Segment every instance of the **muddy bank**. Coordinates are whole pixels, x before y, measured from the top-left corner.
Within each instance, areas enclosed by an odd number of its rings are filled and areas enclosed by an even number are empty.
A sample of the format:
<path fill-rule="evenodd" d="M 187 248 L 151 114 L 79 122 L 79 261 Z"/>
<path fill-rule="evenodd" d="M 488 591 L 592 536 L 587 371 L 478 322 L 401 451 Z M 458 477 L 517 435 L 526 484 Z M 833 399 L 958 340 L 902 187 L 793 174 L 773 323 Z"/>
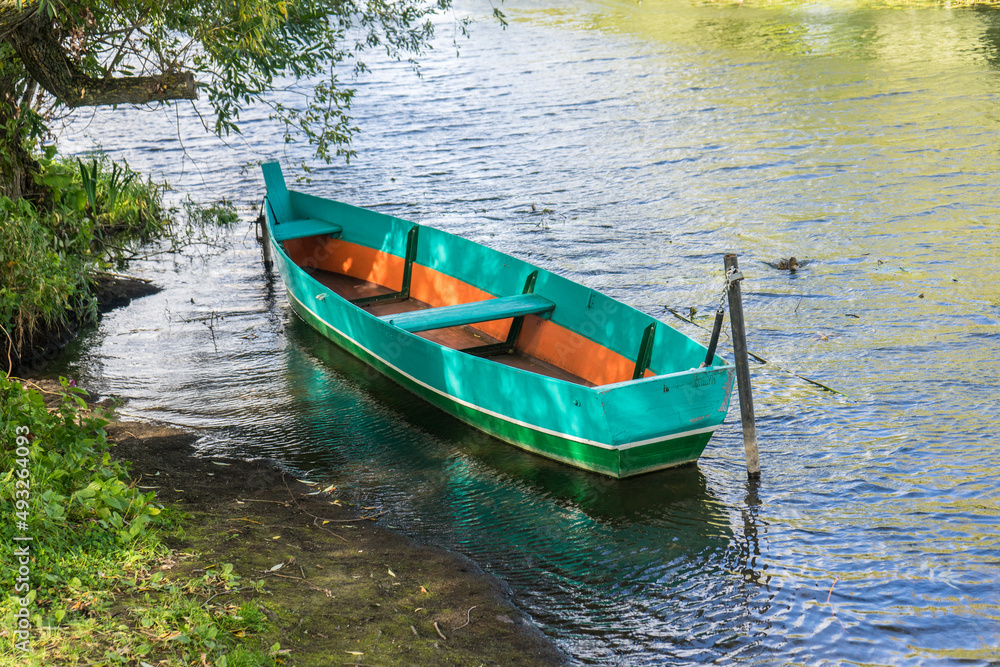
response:
<path fill-rule="evenodd" d="M 232 598 L 253 599 L 269 612 L 274 638 L 288 652 L 285 664 L 303 666 L 339 664 L 390 665 L 549 665 L 566 663 L 565 657 L 515 608 L 502 585 L 461 555 L 417 544 L 400 535 L 376 526 L 363 507 L 352 507 L 337 499 L 336 489 L 326 493 L 290 477 L 271 462 L 193 456 L 195 436 L 185 432 L 143 423 L 119 422 L 108 427 L 115 455 L 132 463 L 131 473 L 137 484 L 155 491 L 159 501 L 186 513 L 169 545 L 179 554 L 195 554 L 170 564 L 171 578 L 230 562 L 244 581 L 262 580 L 262 591 L 246 586 Z"/>
<path fill-rule="evenodd" d="M 102 273 L 94 275 L 92 284 L 94 295 L 97 300 L 99 314 L 103 315 L 111 310 L 128 305 L 132 300 L 161 292 L 162 288 L 145 279 L 113 274 Z"/>

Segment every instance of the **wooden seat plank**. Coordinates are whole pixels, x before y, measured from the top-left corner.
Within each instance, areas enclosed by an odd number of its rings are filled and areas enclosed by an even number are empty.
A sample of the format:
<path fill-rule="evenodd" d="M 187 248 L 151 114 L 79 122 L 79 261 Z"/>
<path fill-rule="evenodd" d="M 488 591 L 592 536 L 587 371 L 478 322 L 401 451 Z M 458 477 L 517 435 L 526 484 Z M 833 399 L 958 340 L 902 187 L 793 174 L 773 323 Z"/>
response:
<path fill-rule="evenodd" d="M 282 241 L 318 235 L 327 235 L 338 237 L 343 231 L 341 226 L 332 222 L 315 219 L 299 219 L 280 222 L 274 226 L 274 238 L 278 241 Z"/>
<path fill-rule="evenodd" d="M 432 308 L 384 316 L 380 318 L 411 333 L 528 315 L 532 314 L 539 315 L 550 312 L 555 306 L 553 302 L 537 294 L 530 293 L 462 304 Z"/>

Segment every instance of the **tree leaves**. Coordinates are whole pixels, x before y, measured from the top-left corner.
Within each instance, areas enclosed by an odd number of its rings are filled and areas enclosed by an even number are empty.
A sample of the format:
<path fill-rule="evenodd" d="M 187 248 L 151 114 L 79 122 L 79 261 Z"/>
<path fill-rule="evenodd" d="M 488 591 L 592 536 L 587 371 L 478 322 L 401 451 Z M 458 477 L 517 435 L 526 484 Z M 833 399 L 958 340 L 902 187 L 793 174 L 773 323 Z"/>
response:
<path fill-rule="evenodd" d="M 434 35 L 430 15 L 449 9 L 451 0 L 432 3 L 421 0 L 300 0 L 296 2 L 265 0 L 87 0 L 71 3 L 44 0 L 37 6 L 49 11 L 52 31 L 69 62 L 95 81 L 193 73 L 215 116 L 208 129 L 221 136 L 239 132 L 240 113 L 250 105 L 262 102 L 273 108 L 272 119 L 284 125 L 286 142 L 302 137 L 314 146 L 317 156 L 326 161 L 354 154 L 346 147 L 357 130 L 348 116 L 355 90 L 343 84 L 340 76 L 365 70 L 361 55 L 373 49 L 383 49 L 390 57 L 401 59 L 420 55 Z M 304 82 L 312 89 L 304 94 L 300 106 L 277 102 L 269 96 L 279 87 Z M 0 0 L 0 41 L 0 48 L 20 15 L 10 11 L 12 0 Z M 184 98 L 179 89 L 148 99 Z M 19 80 L 32 78 L 22 70 Z"/>

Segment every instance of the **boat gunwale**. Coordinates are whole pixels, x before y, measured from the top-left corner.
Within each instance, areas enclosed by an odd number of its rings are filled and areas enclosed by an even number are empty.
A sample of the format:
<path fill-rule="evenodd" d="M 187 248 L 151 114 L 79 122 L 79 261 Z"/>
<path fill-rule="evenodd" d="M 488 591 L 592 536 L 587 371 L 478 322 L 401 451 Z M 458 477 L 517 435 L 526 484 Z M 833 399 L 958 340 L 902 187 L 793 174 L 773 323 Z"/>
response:
<path fill-rule="evenodd" d="M 472 243 L 486 248 L 504 258 L 520 262 L 531 269 L 553 275 L 557 275 L 546 269 L 504 252 L 454 234 L 448 231 L 414 222 L 388 214 L 339 201 L 326 199 L 318 196 L 296 191 L 288 191 L 297 195 L 326 202 L 332 202 L 369 215 L 376 215 L 389 221 L 401 223 L 408 228 L 413 227 L 421 227 L 460 241 Z M 640 384 L 655 378 L 668 378 L 706 371 L 734 370 L 735 366 L 717 353 L 711 365 L 684 369 L 668 373 L 656 373 L 640 378 L 623 380 L 590 386 L 579 385 L 591 389 L 602 389 L 622 387 L 634 384 Z M 654 323 L 692 341 L 707 352 L 707 348 L 697 341 L 663 321 L 648 314 L 627 303 L 606 295 L 594 289 L 570 279 L 563 278 L 577 285 L 609 299 L 618 305 L 632 311 L 642 317 L 648 319 L 650 323 Z M 622 355 L 626 359 L 630 359 L 628 355 L 623 355 L 607 344 L 576 328 L 559 322 L 554 315 L 550 321 L 569 332 L 605 349 L 614 354 Z M 273 233 L 274 222 L 269 210 L 265 216 L 269 229 L 268 236 L 274 246 L 293 264 L 302 270 L 295 262 L 284 248 L 284 242 L 275 240 Z M 358 310 L 370 316 L 378 318 L 364 308 L 353 303 L 333 290 L 328 288 L 313 277 L 309 276 L 316 284 L 338 298 L 353 306 Z M 354 241 L 349 241 L 341 237 L 336 240 L 369 248 L 378 252 L 382 252 L 401 259 L 403 257 L 383 248 L 379 248 Z M 469 286 L 490 294 L 494 298 L 502 298 L 503 294 L 495 294 L 486 287 L 482 287 L 463 281 Z M 425 269 L 433 271 L 440 270 L 425 264 L 418 264 Z M 454 349 L 447 346 L 428 341 L 438 345 L 443 349 Z M 557 378 L 551 378 L 572 384 L 577 384 L 570 381 Z M 418 338 L 426 339 L 410 332 L 405 332 Z M 532 372 L 510 367 L 516 370 L 521 370 L 530 374 Z M 557 311 L 560 303 L 556 301 Z M 323 236 L 323 234 L 318 234 L 314 236 Z M 462 279 L 452 276 L 456 280 Z M 405 330 L 396 328 L 400 331 Z"/>
<path fill-rule="evenodd" d="M 314 194 L 293 190 L 287 190 L 294 201 L 301 200 L 295 205 L 331 205 L 347 209 L 341 213 L 365 217 L 372 216 L 388 225 L 399 225 L 404 233 L 414 227 L 426 229 L 428 233 L 441 235 L 451 242 L 466 243 L 485 249 L 503 259 L 522 264 L 526 269 L 539 271 L 539 277 L 547 275 L 556 280 L 562 280 L 592 293 L 647 320 L 646 325 L 655 323 L 658 331 L 663 330 L 697 345 L 702 350 L 702 354 L 707 353 L 707 347 L 668 323 L 640 310 L 636 307 L 577 281 L 490 246 L 440 228 L 416 222 L 387 213 Z M 623 350 L 610 341 L 602 341 L 587 333 L 579 327 L 565 321 L 557 308 L 549 318 L 552 323 L 579 337 L 629 361 L 634 364 L 638 341 L 635 349 Z M 490 286 L 475 283 L 443 270 L 431 263 L 414 262 L 414 266 L 418 266 L 425 270 L 434 271 L 460 281 L 477 290 L 488 293 L 494 297 L 510 296 L 506 294 L 495 294 Z M 404 256 L 389 249 L 386 244 L 378 245 L 363 241 L 344 238 L 345 234 L 334 239 L 341 242 L 355 245 L 402 260 Z M 731 363 L 716 353 L 709 368 L 736 367 Z M 702 369 L 690 368 L 646 377 L 660 377 Z M 629 379 L 610 383 L 595 383 L 596 387 L 633 381 Z M 563 304 L 563 311 L 569 310 L 580 311 Z M 562 301 L 554 299 L 558 307 Z"/>
<path fill-rule="evenodd" d="M 551 376 L 544 376 L 551 380 L 599 392 L 630 386 L 640 385 L 651 381 L 660 380 L 702 373 L 724 371 L 728 369 L 735 370 L 735 366 L 716 354 L 716 359 L 722 359 L 723 363 L 677 371 L 671 373 L 655 374 L 640 378 L 624 380 L 617 382 L 595 385 L 586 385 Z M 389 317 L 376 315 L 363 307 L 354 303 L 322 283 L 295 262 L 284 249 L 283 242 L 274 240 L 273 235 L 269 234 L 273 246 L 281 246 L 277 248 L 282 254 L 320 289 L 324 290 L 329 296 L 333 296 L 345 304 L 352 306 L 358 311 L 399 333 L 405 334 L 413 338 L 453 352 L 461 353 L 462 351 L 428 339 L 415 333 L 396 326 L 390 320 L 382 318 Z M 602 343 L 583 333 L 560 324 L 564 328 L 606 349 L 611 349 Z M 638 310 L 628 304 L 615 300 L 619 304 L 625 307 L 630 308 L 658 323 L 669 327 L 669 325 Z M 513 366 L 505 366 L 509 369 L 532 376 L 540 374 Z M 542 271 L 546 270 L 527 262 L 531 267 Z M 501 295 L 493 295 L 493 298 L 501 298 Z M 504 253 L 500 253 L 507 257 L 512 257 Z M 489 358 L 480 358 L 488 362 Z M 310 309 L 312 313 L 318 317 L 316 313 Z M 442 232 L 453 236 L 449 232 Z M 499 320 L 508 318 L 496 318 Z M 412 223 L 417 225 L 420 223 Z"/>

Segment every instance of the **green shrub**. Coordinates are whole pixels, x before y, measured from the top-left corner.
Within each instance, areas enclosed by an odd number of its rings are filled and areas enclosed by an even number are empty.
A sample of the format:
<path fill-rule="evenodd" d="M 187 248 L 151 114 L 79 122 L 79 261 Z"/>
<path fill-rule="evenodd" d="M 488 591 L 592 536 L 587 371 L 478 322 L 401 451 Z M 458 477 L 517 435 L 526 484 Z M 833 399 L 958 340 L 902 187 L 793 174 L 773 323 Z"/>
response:
<path fill-rule="evenodd" d="M 139 245 L 170 233 L 169 221 L 162 207 L 162 188 L 140 177 L 126 165 L 113 164 L 105 155 L 94 156 L 88 161 L 59 159 L 50 146 L 39 156 L 40 172 L 35 179 L 50 192 L 45 202 L 36 204 L 24 199 L 0 199 L 0 292 L 0 368 L 9 368 L 8 357 L 16 363 L 18 355 L 37 342 L 44 331 L 50 334 L 96 318 L 97 310 L 91 287 L 91 278 L 95 272 L 111 268 L 121 269 L 135 255 Z"/>
<path fill-rule="evenodd" d="M 72 311 L 86 318 L 96 316 L 96 305 L 89 291 L 89 272 L 95 264 L 89 245 L 94 233 L 90 219 L 67 220 L 67 213 L 55 212 L 45 215 L 24 199 L 14 201 L 0 196 L 0 217 L 6 221 L 0 228 L 0 324 L 16 349 L 22 349 L 32 341 L 41 329 L 51 330 L 67 323 L 67 314 Z"/>

